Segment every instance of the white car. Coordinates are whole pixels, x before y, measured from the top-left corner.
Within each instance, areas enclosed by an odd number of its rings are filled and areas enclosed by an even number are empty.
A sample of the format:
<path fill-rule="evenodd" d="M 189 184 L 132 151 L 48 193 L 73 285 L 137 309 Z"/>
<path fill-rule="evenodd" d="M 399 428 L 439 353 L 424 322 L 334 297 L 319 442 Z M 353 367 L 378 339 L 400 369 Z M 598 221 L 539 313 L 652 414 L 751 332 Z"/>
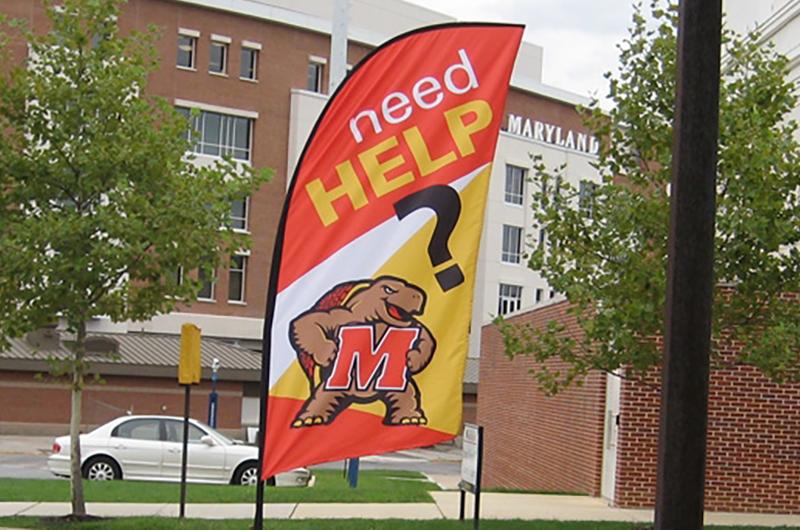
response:
<path fill-rule="evenodd" d="M 182 457 L 183 419 L 179 417 L 159 416 L 124 416 L 111 421 L 87 434 L 80 435 L 82 475 L 89 480 L 105 480 L 122 479 L 131 480 L 180 481 Z M 255 485 L 258 478 L 258 448 L 228 438 L 203 423 L 190 419 L 188 442 L 187 482 Z M 66 477 L 70 476 L 70 436 L 62 436 L 55 439 L 47 465 L 53 474 Z M 307 486 L 312 473 L 303 467 L 275 476 L 276 486 Z"/>

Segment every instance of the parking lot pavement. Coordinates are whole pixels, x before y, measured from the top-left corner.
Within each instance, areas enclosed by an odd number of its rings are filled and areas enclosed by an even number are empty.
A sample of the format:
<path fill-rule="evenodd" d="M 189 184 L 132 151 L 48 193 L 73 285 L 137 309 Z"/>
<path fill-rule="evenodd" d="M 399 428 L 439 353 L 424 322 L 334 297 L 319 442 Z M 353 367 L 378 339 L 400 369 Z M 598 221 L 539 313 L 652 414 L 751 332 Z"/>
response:
<path fill-rule="evenodd" d="M 20 436 L 2 435 L 0 439 L 0 478 L 50 479 L 54 477 L 47 468 L 46 460 L 51 448 L 53 437 L 33 436 Z"/>
<path fill-rule="evenodd" d="M 416 471 L 430 475 L 445 476 L 459 475 L 460 471 L 461 459 L 461 449 L 451 444 L 441 444 L 433 447 L 405 450 L 377 455 L 371 455 L 360 458 L 360 469 L 365 470 L 381 469 L 386 470 L 399 470 Z M 341 460 L 312 467 L 327 469 L 343 469 L 344 464 Z"/>
<path fill-rule="evenodd" d="M 418 471 L 426 474 L 446 489 L 451 489 L 452 477 L 456 477 L 460 474 L 461 449 L 454 444 L 446 443 L 431 447 L 406 450 L 383 454 L 363 457 L 360 461 L 360 469 L 365 470 L 376 469 Z M 54 478 L 47 468 L 47 460 L 54 437 L 42 436 L 26 436 L 0 435 L 0 478 L 50 479 Z M 343 469 L 343 461 L 313 466 L 328 469 Z"/>
<path fill-rule="evenodd" d="M 34 455 L 49 454 L 55 437 L 49 436 L 28 436 L 6 435 L 0 435 L 0 457 L 8 455 Z"/>
<path fill-rule="evenodd" d="M 25 455 L 12 455 L 0 454 L 0 478 L 42 479 L 51 479 L 56 477 L 47 469 L 46 460 L 46 456 L 42 455 L 35 456 Z"/>

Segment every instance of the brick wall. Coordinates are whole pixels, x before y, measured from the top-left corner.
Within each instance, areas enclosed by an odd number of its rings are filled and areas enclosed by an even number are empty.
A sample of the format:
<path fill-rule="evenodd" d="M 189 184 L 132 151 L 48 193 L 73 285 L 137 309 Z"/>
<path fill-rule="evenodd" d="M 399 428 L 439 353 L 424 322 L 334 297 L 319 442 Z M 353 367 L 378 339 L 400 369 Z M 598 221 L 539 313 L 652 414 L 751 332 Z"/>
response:
<path fill-rule="evenodd" d="M 511 361 L 505 356 L 501 337 L 495 326 L 484 326 L 482 334 L 480 376 L 478 399 L 478 422 L 485 427 L 484 486 L 544 491 L 578 492 L 599 496 L 600 490 L 605 390 L 605 375 L 591 374 L 580 387 L 573 387 L 551 398 L 538 391 L 529 369 L 535 365 L 529 358 L 520 357 Z M 565 318 L 566 303 L 560 303 L 512 318 L 511 322 L 541 325 L 554 318 L 565 319 L 571 333 L 576 333 L 575 322 Z"/>
<path fill-rule="evenodd" d="M 465 423 L 475 423 L 478 421 L 477 412 L 477 396 L 474 394 L 464 393 L 462 397 L 463 401 L 463 414 L 462 421 Z"/>
<path fill-rule="evenodd" d="M 486 485 L 539 490 L 579 491 L 599 495 L 602 461 L 605 376 L 591 375 L 582 387 L 569 389 L 552 398 L 541 395 L 527 371 L 536 365 L 527 358 L 508 359 L 504 356 L 502 339 L 494 326 L 483 327 L 478 406 L 478 422 L 485 426 L 486 445 L 485 466 Z M 707 461 L 705 503 L 707 511 L 719 511 L 800 514 L 800 384 L 778 385 L 769 381 L 756 368 L 728 363 L 725 367 L 712 371 L 710 380 Z M 615 503 L 623 508 L 652 507 L 654 503 L 660 415 L 660 369 L 654 369 L 644 381 L 623 380 L 621 385 Z M 514 317 L 511 322 L 541 325 L 552 318 L 566 323 L 570 332 L 575 333 L 574 322 L 565 316 L 566 303 L 549 306 Z M 723 361 L 735 358 L 741 346 L 733 341 L 717 342 L 716 349 L 724 354 Z"/>
<path fill-rule="evenodd" d="M 183 416 L 184 389 L 173 379 L 145 377 L 103 376 L 103 384 L 93 383 L 88 384 L 83 396 L 82 409 L 82 423 L 86 428 L 102 424 L 131 410 L 133 414 L 160 414 Z M 0 371 L 0 428 L 10 432 L 10 426 L 23 427 L 27 424 L 61 425 L 68 430 L 70 415 L 70 391 L 65 383 L 37 379 L 34 372 L 12 371 Z M 218 399 L 218 426 L 222 429 L 241 429 L 242 382 L 222 382 L 217 385 Z M 190 413 L 193 418 L 206 421 L 210 383 L 204 381 L 201 385 L 196 385 L 192 388 Z"/>
<path fill-rule="evenodd" d="M 800 513 L 800 397 L 800 385 L 776 385 L 760 374 L 757 369 L 747 366 L 736 366 L 732 368 L 712 372 L 710 383 L 705 505 L 707 510 L 773 513 Z M 616 502 L 621 507 L 651 506 L 654 502 L 659 421 L 660 389 L 657 385 L 658 375 L 649 378 L 650 385 L 623 381 L 621 397 L 621 420 L 619 432 Z"/>

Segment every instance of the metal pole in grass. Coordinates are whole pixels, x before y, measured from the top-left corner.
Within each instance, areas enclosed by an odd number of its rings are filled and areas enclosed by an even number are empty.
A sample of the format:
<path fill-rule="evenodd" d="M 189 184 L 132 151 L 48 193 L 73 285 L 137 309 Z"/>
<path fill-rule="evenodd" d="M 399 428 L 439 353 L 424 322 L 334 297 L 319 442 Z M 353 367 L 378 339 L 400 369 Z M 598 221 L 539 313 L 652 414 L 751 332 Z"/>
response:
<path fill-rule="evenodd" d="M 185 514 L 186 488 L 188 456 L 188 436 L 190 405 L 190 389 L 193 384 L 199 384 L 201 376 L 201 330 L 196 325 L 186 323 L 182 325 L 181 332 L 180 353 L 178 371 L 178 381 L 185 389 L 181 474 L 179 518 L 184 518 Z"/>
<path fill-rule="evenodd" d="M 263 517 L 264 489 L 265 483 L 262 476 L 265 454 L 265 446 L 266 424 L 268 409 L 267 405 L 270 356 L 269 351 L 270 346 L 269 333 L 269 328 L 265 325 L 263 344 L 264 351 L 262 354 L 262 369 L 260 391 L 260 409 L 259 428 L 257 438 L 257 442 L 259 447 L 258 458 L 258 479 L 256 484 L 255 507 L 253 530 L 263 530 Z"/>
<path fill-rule="evenodd" d="M 358 483 L 358 479 L 360 459 L 357 457 L 349 459 L 349 464 L 348 468 L 347 477 L 350 488 L 356 488 Z"/>
<path fill-rule="evenodd" d="M 186 489 L 188 446 L 188 437 L 190 402 L 190 393 L 191 385 L 184 385 L 185 391 L 184 416 L 183 425 L 182 454 L 180 493 L 180 501 L 179 518 L 185 518 Z"/>

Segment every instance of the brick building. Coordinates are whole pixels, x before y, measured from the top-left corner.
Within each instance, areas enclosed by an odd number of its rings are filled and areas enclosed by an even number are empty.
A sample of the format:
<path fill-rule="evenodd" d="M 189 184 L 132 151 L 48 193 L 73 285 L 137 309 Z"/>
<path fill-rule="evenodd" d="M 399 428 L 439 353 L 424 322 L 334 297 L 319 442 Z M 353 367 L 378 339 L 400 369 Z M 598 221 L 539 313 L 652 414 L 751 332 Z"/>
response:
<path fill-rule="evenodd" d="M 82 421 L 84 431 L 126 414 L 160 414 L 181 416 L 184 409 L 184 389 L 177 384 L 177 366 L 180 348 L 180 336 L 134 333 L 116 334 L 93 334 L 87 340 L 87 357 L 92 373 L 100 376 L 99 381 L 89 377 L 82 399 Z M 0 434 L 62 435 L 67 431 L 70 414 L 70 387 L 65 381 L 48 376 L 51 359 L 65 358 L 70 353 L 61 345 L 40 346 L 27 337 L 13 340 L 9 349 L 0 354 Z M 218 395 L 217 427 L 239 439 L 245 436 L 242 419 L 248 415 L 246 397 L 258 397 L 260 372 L 260 354 L 251 350 L 212 339 L 203 339 L 201 346 L 202 383 L 193 387 L 191 398 L 191 416 L 206 422 L 212 360 L 218 359 L 221 365 L 216 391 Z"/>
<path fill-rule="evenodd" d="M 485 427 L 485 486 L 582 493 L 603 497 L 619 507 L 650 507 L 654 504 L 660 413 L 659 371 L 640 383 L 597 372 L 590 374 L 582 384 L 548 398 L 539 391 L 528 371 L 535 366 L 530 358 L 520 357 L 510 360 L 506 357 L 501 336 L 495 326 L 488 325 L 482 336 L 481 374 L 477 421 Z M 775 385 L 751 366 L 736 365 L 711 372 L 710 386 L 705 504 L 709 511 L 780 513 L 800 514 L 800 384 Z M 558 302 L 510 317 L 510 322 L 541 326 L 554 319 L 567 324 L 567 332 L 575 336 L 580 332 L 566 313 L 567 302 Z M 740 345 L 731 341 L 717 345 L 722 354 L 735 355 Z"/>

